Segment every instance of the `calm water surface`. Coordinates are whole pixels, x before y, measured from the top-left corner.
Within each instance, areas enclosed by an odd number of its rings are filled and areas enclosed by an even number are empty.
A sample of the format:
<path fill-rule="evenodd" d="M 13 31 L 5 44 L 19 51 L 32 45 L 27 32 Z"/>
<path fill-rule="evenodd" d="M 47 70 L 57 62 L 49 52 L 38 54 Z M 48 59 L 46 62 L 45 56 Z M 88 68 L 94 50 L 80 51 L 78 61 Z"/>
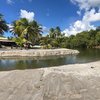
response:
<path fill-rule="evenodd" d="M 58 56 L 54 57 L 56 56 L 50 57 L 43 57 L 35 58 L 37 57 L 33 58 L 4 58 L 0 59 L 0 71 L 5 70 L 5 71 L 7 70 L 22 69 L 32 69 L 36 68 L 45 67 L 57 66 L 59 67 L 61 65 L 73 64 L 78 63 L 85 63 L 89 62 L 96 61 L 100 60 L 100 49 L 80 49 L 79 51 L 81 52 L 77 55 L 70 55 L 62 56 Z"/>

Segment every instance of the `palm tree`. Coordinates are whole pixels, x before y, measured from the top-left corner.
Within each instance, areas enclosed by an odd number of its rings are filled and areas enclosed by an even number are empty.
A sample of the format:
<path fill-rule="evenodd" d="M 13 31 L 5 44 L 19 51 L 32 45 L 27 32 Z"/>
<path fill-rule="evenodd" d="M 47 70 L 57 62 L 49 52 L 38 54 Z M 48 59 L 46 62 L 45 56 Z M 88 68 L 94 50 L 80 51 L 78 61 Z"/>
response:
<path fill-rule="evenodd" d="M 5 20 L 4 20 L 2 15 L 0 13 L 0 35 L 3 35 L 3 33 L 8 31 L 8 27 Z"/>
<path fill-rule="evenodd" d="M 21 19 L 14 21 L 12 25 L 13 26 L 11 30 L 12 33 L 17 37 L 22 37 L 26 39 L 26 40 L 32 42 L 33 44 L 36 40 L 36 39 L 41 37 L 41 34 L 42 30 L 41 32 L 42 29 L 38 23 L 34 20 L 31 22 L 30 22 L 25 18 L 21 18 Z"/>
<path fill-rule="evenodd" d="M 55 29 L 54 28 L 50 28 L 49 33 L 49 37 L 51 38 L 55 38 Z"/>
<path fill-rule="evenodd" d="M 56 38 L 60 37 L 61 35 L 61 29 L 57 26 L 55 29 Z"/>
<path fill-rule="evenodd" d="M 50 28 L 49 33 L 49 37 L 51 38 L 55 38 L 53 39 L 61 37 L 64 35 L 61 33 L 61 29 L 57 26 L 56 28 Z"/>

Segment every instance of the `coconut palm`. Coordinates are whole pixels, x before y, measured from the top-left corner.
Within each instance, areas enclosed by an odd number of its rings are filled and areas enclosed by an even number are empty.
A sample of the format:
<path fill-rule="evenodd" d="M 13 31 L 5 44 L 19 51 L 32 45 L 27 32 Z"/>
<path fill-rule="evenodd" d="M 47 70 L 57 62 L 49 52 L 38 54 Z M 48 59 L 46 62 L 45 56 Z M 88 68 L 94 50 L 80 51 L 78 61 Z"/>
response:
<path fill-rule="evenodd" d="M 51 38 L 55 38 L 55 29 L 54 28 L 50 28 L 49 33 L 49 37 Z"/>
<path fill-rule="evenodd" d="M 35 40 L 41 36 L 40 32 L 41 34 L 42 30 L 41 32 L 42 29 L 38 23 L 34 20 L 30 22 L 25 18 L 21 18 L 21 19 L 14 21 L 12 25 L 13 26 L 11 30 L 12 33 L 17 37 L 22 37 L 26 39 L 28 41 L 32 42 L 33 43 L 35 41 L 37 41 Z"/>
<path fill-rule="evenodd" d="M 50 28 L 49 33 L 49 37 L 51 38 L 55 38 L 53 39 L 58 38 L 63 36 L 63 34 L 61 32 L 60 28 L 58 26 L 55 28 Z"/>
<path fill-rule="evenodd" d="M 8 27 L 5 20 L 4 20 L 2 15 L 0 13 L 0 35 L 3 35 L 3 33 L 8 31 Z"/>
<path fill-rule="evenodd" d="M 61 37 L 61 31 L 59 27 L 58 26 L 55 28 L 55 32 L 56 38 Z"/>

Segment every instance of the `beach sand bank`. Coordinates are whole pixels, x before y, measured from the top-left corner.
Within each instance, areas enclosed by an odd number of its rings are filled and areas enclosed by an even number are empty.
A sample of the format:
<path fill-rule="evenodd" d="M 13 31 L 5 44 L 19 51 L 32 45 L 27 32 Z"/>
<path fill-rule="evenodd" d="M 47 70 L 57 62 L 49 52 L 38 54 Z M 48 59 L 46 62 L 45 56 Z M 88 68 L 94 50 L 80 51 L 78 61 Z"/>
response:
<path fill-rule="evenodd" d="M 98 62 L 94 62 L 83 64 L 77 64 L 67 65 L 56 67 L 57 66 L 50 68 L 33 69 L 27 70 L 20 70 L 6 71 L 0 72 L 0 100 L 100 100 L 100 61 L 96 61 Z"/>

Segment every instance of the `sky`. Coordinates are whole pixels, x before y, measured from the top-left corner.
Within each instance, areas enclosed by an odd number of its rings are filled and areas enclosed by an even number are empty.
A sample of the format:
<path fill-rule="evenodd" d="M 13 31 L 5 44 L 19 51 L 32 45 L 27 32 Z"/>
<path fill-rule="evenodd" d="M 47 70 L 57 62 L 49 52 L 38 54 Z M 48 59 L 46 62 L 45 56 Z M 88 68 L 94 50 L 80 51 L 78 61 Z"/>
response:
<path fill-rule="evenodd" d="M 0 13 L 4 15 L 4 19 L 6 20 L 9 25 L 15 20 L 17 20 L 21 18 L 26 18 L 30 21 L 35 20 L 40 24 L 42 25 L 44 33 L 43 33 L 44 35 L 48 33 L 48 30 L 52 27 L 54 27 L 59 26 L 61 29 L 63 34 L 63 32 L 64 32 L 66 36 L 72 35 L 76 35 L 76 34 L 81 32 L 84 31 L 92 29 L 96 29 L 97 26 L 100 26 L 100 0 L 0 0 Z M 11 33 L 9 32 L 7 33 L 5 33 L 5 35 L 6 37 L 11 36 Z"/>

